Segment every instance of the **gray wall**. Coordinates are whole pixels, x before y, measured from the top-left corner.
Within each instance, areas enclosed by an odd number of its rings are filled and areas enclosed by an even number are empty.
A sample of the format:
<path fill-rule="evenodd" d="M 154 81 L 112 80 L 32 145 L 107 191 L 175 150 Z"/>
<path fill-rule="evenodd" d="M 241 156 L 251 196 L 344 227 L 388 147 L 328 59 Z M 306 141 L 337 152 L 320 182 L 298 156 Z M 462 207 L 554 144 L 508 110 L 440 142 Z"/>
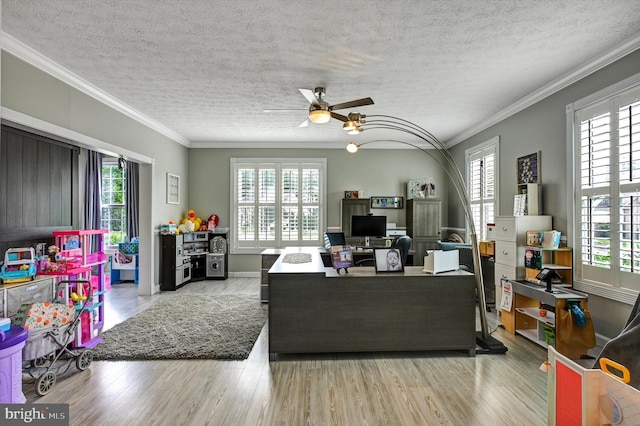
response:
<path fill-rule="evenodd" d="M 509 118 L 477 134 L 450 150 L 459 164 L 464 164 L 464 151 L 496 136 L 500 136 L 499 192 L 500 196 L 499 215 L 511 216 L 513 209 L 513 197 L 516 193 L 516 158 L 541 150 L 541 174 L 543 197 L 543 213 L 553 216 L 553 226 L 571 239 L 574 231 L 567 229 L 568 206 L 573 205 L 573 195 L 569 190 L 567 174 L 566 105 L 640 72 L 640 51 L 636 51 Z M 632 306 L 591 295 L 589 301 L 589 306 L 597 333 L 610 337 L 616 336 L 621 330 L 628 317 Z M 457 200 L 452 200 L 449 207 L 449 225 L 454 226 L 461 226 L 465 223 L 461 210 L 454 206 Z"/>
<path fill-rule="evenodd" d="M 157 229 L 160 225 L 183 217 L 189 207 L 203 216 L 214 212 L 220 215 L 222 226 L 229 225 L 229 158 L 233 156 L 257 157 L 302 156 L 327 157 L 329 166 L 328 226 L 339 226 L 339 202 L 343 190 L 359 189 L 367 195 L 405 195 L 405 186 L 407 180 L 433 177 L 439 188 L 440 197 L 445 198 L 448 182 L 426 156 L 417 156 L 410 150 L 386 150 L 364 149 L 356 156 L 349 156 L 342 150 L 242 150 L 187 149 L 163 135 L 126 116 L 9 54 L 3 51 L 1 60 L 2 106 L 34 118 L 93 138 L 102 148 L 115 154 L 122 150 L 129 151 L 134 157 L 148 159 L 149 185 L 143 189 L 145 206 L 149 211 L 146 217 L 141 218 L 141 225 Z M 464 150 L 499 135 L 501 140 L 500 163 L 500 214 L 509 215 L 512 209 L 512 197 L 515 193 L 515 161 L 517 157 L 539 150 L 542 154 L 543 201 L 545 213 L 553 215 L 555 228 L 567 234 L 567 179 L 566 174 L 565 105 L 638 72 L 640 52 L 635 52 L 529 108 L 455 146 L 452 151 L 459 165 L 464 166 Z M 618 334 L 632 307 L 593 296 L 589 301 L 597 332 L 610 337 Z M 165 185 L 167 172 L 181 176 L 181 203 L 176 205 L 165 204 Z M 454 196 L 444 202 L 447 207 L 444 225 L 464 228 L 464 216 Z M 231 271 L 258 271 L 259 267 L 255 256 L 234 256 L 230 263 Z M 159 283 L 157 238 L 152 241 L 150 269 L 144 273 L 153 284 Z M 404 225 L 403 210 L 389 213 L 397 216 L 398 225 Z"/>
<path fill-rule="evenodd" d="M 3 107 L 42 121 L 48 130 L 51 125 L 76 132 L 93 140 L 100 150 L 114 154 L 129 152 L 135 162 L 142 159 L 143 167 L 140 174 L 147 173 L 149 182 L 141 187 L 142 209 L 146 210 L 146 216 L 141 216 L 141 228 L 149 229 L 149 235 L 162 224 L 181 216 L 187 205 L 188 172 L 188 149 L 161 134 L 115 110 L 44 72 L 3 51 L 1 79 L 2 94 L 1 103 Z M 158 247 L 159 237 L 149 237 L 150 253 L 141 253 L 141 264 L 146 258 L 148 271 L 141 272 L 141 286 L 151 287 L 159 283 Z M 181 176 L 182 197 L 180 205 L 165 204 L 166 172 Z M 143 276 L 148 277 L 143 284 Z"/>
<path fill-rule="evenodd" d="M 424 179 L 431 177 L 436 185 L 438 197 L 442 199 L 444 208 L 443 221 L 447 216 L 446 208 L 448 201 L 448 179 L 434 160 L 426 154 L 416 155 L 416 151 L 411 149 L 388 150 L 372 149 L 372 144 L 352 155 L 343 149 L 191 149 L 189 155 L 190 172 L 189 183 L 189 207 L 204 219 L 214 212 L 220 217 L 220 226 L 230 227 L 230 157 L 247 158 L 326 158 L 328 171 L 327 188 L 328 193 L 327 210 L 327 223 L 329 227 L 340 227 L 340 202 L 346 190 L 364 191 L 364 196 L 404 196 L 406 205 L 406 185 L 409 180 Z M 260 270 L 259 255 L 230 255 L 229 263 L 230 271 L 239 272 L 256 272 Z M 376 209 L 372 211 L 376 214 L 387 215 L 387 222 L 394 222 L 399 226 L 406 226 L 406 208 L 401 209 Z"/>

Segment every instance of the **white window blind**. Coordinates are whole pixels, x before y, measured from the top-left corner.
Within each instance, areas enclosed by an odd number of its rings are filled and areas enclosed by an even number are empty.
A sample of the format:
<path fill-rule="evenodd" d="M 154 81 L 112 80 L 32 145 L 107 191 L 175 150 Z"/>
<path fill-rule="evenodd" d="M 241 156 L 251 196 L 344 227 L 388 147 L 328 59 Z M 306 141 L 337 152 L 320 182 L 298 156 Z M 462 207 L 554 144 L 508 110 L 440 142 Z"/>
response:
<path fill-rule="evenodd" d="M 478 147 L 467 151 L 467 173 L 468 189 L 474 226 L 479 240 L 485 240 L 487 237 L 487 223 L 493 223 L 495 219 L 496 206 L 497 202 L 496 198 L 498 137 Z"/>
<path fill-rule="evenodd" d="M 285 160 L 263 159 L 240 159 L 232 158 L 231 162 L 233 189 L 231 202 L 234 227 L 232 231 L 232 252 L 254 252 L 258 249 L 269 248 L 277 248 L 289 246 L 322 245 L 322 237 L 325 226 L 326 159 L 295 159 Z"/>
<path fill-rule="evenodd" d="M 580 263 L 576 269 L 576 279 L 595 285 L 636 291 L 640 291 L 640 174 L 640 88 L 636 87 L 606 98 L 574 111 L 574 129 L 576 153 L 576 184 L 579 209 L 576 209 L 577 258 Z"/>

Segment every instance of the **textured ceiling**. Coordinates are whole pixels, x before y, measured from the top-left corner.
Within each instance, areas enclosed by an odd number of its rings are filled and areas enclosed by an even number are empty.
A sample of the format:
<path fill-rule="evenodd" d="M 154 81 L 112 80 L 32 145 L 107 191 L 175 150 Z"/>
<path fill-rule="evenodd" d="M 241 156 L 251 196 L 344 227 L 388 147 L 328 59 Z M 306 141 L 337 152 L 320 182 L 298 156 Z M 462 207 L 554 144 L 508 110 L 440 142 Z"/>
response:
<path fill-rule="evenodd" d="M 323 1 L 187 0 L 2 0 L 2 31 L 162 126 L 182 136 L 194 146 L 241 146 L 245 143 L 268 147 L 280 142 L 298 142 L 300 146 L 342 147 L 347 139 L 339 121 L 297 128 L 305 120 L 308 103 L 297 89 L 326 86 L 326 100 L 332 104 L 369 96 L 376 104 L 359 109 L 360 113 L 394 115 L 422 125 L 443 141 L 452 141 L 534 92 L 640 35 L 640 2 L 636 0 L 484 0 Z M 301 108 L 293 112 L 265 113 L 264 108 Z"/>

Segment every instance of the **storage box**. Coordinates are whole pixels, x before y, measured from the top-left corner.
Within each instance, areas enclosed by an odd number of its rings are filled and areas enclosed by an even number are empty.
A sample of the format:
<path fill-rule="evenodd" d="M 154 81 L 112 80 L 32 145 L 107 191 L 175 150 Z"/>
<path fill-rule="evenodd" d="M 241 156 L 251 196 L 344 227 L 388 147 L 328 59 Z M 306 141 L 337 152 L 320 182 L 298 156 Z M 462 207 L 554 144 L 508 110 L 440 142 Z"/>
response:
<path fill-rule="evenodd" d="M 558 231 L 553 230 L 551 231 L 544 231 L 542 234 L 542 247 L 545 248 L 557 249 L 560 243 L 561 233 Z"/>
<path fill-rule="evenodd" d="M 0 318 L 0 330 L 6 333 L 9 332 L 11 324 L 11 322 L 10 318 Z"/>
<path fill-rule="evenodd" d="M 483 255 L 487 256 L 491 256 L 495 254 L 495 242 L 493 241 L 481 241 L 479 244 L 480 254 Z"/>
<path fill-rule="evenodd" d="M 177 228 L 178 227 L 174 224 L 167 224 L 165 225 L 161 225 L 161 234 L 166 235 L 172 234 L 176 234 Z"/>
<path fill-rule="evenodd" d="M 443 272 L 458 270 L 459 268 L 459 251 L 457 250 L 450 250 L 446 251 L 440 250 L 428 250 L 426 256 L 424 256 L 424 270 L 422 271 L 435 274 Z"/>

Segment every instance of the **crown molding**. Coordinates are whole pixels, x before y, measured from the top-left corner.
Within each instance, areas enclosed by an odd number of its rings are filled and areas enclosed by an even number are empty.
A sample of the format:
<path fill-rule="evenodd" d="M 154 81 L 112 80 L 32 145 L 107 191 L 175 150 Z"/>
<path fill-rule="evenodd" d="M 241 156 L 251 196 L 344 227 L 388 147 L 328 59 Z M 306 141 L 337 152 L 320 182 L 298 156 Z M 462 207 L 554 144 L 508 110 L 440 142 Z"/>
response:
<path fill-rule="evenodd" d="M 11 54 L 76 89 L 153 130 L 186 147 L 190 147 L 190 141 L 181 135 L 170 129 L 133 108 L 60 65 L 45 56 L 4 31 L 0 33 L 1 48 Z"/>
<path fill-rule="evenodd" d="M 622 43 L 602 56 L 582 65 L 557 79 L 547 84 L 504 109 L 493 116 L 457 135 L 446 143 L 447 147 L 452 147 L 523 110 L 531 106 L 586 77 L 595 72 L 607 66 L 640 48 L 640 34 L 627 41 Z"/>
<path fill-rule="evenodd" d="M 329 142 L 320 144 L 316 142 L 257 142 L 245 141 L 235 142 L 213 141 L 192 141 L 190 147 L 196 149 L 218 148 L 227 149 L 324 149 L 329 149 L 346 150 L 348 141 L 342 142 Z M 374 149 L 389 149 L 393 150 L 422 148 L 428 150 L 434 148 L 426 144 L 417 144 L 409 146 L 399 144 L 392 140 L 390 141 L 381 141 L 373 146 L 367 146 L 367 148 Z M 363 143 L 369 143 L 366 141 L 359 141 Z"/>
<path fill-rule="evenodd" d="M 73 145 L 100 152 L 104 154 L 116 157 L 123 156 L 128 159 L 140 163 L 152 164 L 155 160 L 150 157 L 128 150 L 83 134 L 36 118 L 2 106 L 0 113 L 2 119 L 2 123 L 6 124 L 29 131 L 35 130 L 41 135 L 66 142 Z"/>

